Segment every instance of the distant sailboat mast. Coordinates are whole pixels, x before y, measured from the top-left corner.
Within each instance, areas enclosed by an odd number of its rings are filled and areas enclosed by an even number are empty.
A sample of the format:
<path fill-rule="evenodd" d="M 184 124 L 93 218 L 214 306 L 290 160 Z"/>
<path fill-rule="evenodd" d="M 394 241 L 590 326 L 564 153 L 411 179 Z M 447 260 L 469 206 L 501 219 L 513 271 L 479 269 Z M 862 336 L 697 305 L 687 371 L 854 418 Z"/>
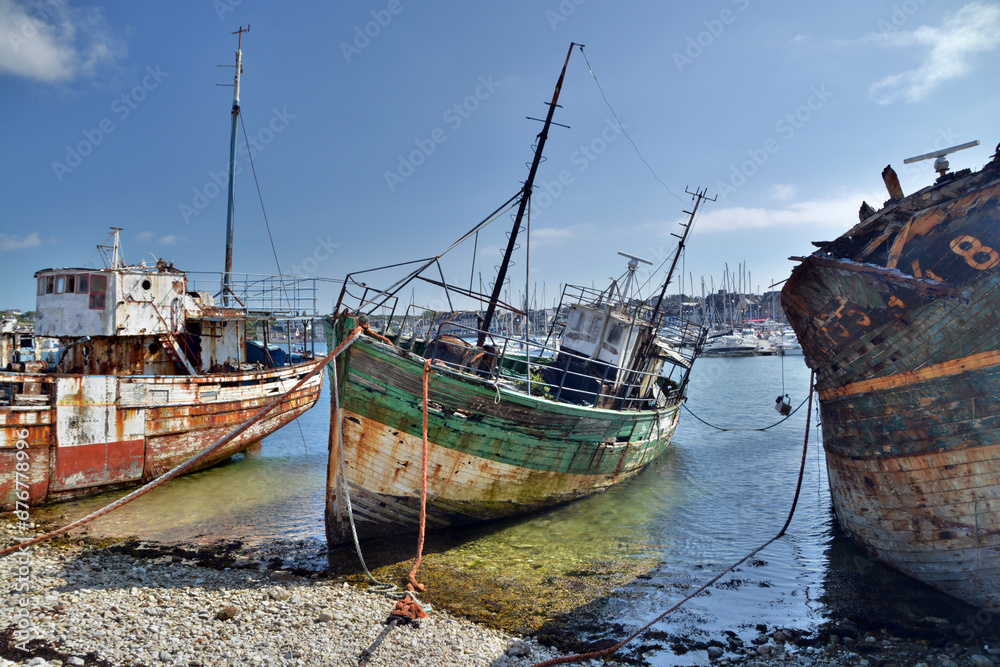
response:
<path fill-rule="evenodd" d="M 249 23 L 246 29 L 241 28 L 231 34 L 239 34 L 234 79 L 234 97 L 232 107 L 232 120 L 229 171 L 228 203 L 225 265 L 222 288 L 222 299 L 224 307 L 229 305 L 231 292 L 232 253 L 232 247 L 234 235 L 234 191 L 237 144 L 237 131 L 240 108 L 239 96 L 240 90 L 240 76 L 242 72 L 242 54 L 241 49 L 242 33 L 250 31 Z"/>

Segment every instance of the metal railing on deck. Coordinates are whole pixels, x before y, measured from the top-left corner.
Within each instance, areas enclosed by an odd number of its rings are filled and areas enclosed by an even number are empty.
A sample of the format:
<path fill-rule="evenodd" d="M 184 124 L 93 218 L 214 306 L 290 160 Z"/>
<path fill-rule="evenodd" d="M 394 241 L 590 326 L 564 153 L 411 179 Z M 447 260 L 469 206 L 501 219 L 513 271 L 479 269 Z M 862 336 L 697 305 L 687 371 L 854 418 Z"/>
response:
<path fill-rule="evenodd" d="M 515 390 L 556 401 L 619 410 L 677 405 L 683 398 L 690 367 L 705 341 L 703 328 L 641 301 L 624 302 L 618 293 L 568 285 L 551 321 L 539 323 L 537 312 L 526 312 L 499 302 L 494 324 L 499 329 L 507 328 L 483 333 L 478 311 L 462 310 L 435 312 L 410 304 L 399 314 L 399 282 L 386 290 L 375 288 L 348 275 L 337 303 L 338 312 L 346 311 L 365 316 L 370 327 L 393 341 L 399 347 L 448 367 Z M 662 372 L 656 373 L 624 367 L 575 353 L 559 343 L 565 323 L 560 316 L 574 302 L 596 307 L 615 302 L 616 311 L 641 325 L 663 330 L 673 341 L 658 335 L 628 356 L 643 358 L 642 362 L 619 361 L 648 369 L 650 360 L 662 361 Z M 464 297 L 485 301 L 485 297 L 460 288 L 433 282 Z M 536 339 L 526 335 L 525 330 L 540 330 Z M 482 333 L 485 342 L 483 347 L 475 347 Z M 652 324 L 653 311 L 660 313 Z"/>
<path fill-rule="evenodd" d="M 441 338 L 448 335 L 463 339 L 475 340 L 479 333 L 477 329 L 446 320 L 438 322 L 422 356 L 437 360 L 456 370 L 492 380 L 529 394 L 561 402 L 620 410 L 659 407 L 675 404 L 683 399 L 684 381 L 691 363 L 678 364 L 676 360 L 663 357 L 664 371 L 658 374 L 624 369 L 616 365 L 589 358 L 556 346 L 492 332 L 487 336 L 489 351 L 471 347 L 473 363 L 463 363 L 454 359 L 439 360 L 441 348 L 452 344 Z M 591 372 L 573 370 L 571 360 L 587 367 Z M 444 324 L 449 329 L 441 331 Z"/>
<path fill-rule="evenodd" d="M 229 289 L 230 305 L 245 310 L 251 319 L 304 319 L 318 316 L 317 304 L 318 296 L 317 278 L 308 278 L 284 275 L 246 274 L 232 273 L 230 277 Z M 188 291 L 201 291 L 211 293 L 218 307 L 223 304 L 222 283 L 223 274 L 214 272 L 188 272 Z"/>

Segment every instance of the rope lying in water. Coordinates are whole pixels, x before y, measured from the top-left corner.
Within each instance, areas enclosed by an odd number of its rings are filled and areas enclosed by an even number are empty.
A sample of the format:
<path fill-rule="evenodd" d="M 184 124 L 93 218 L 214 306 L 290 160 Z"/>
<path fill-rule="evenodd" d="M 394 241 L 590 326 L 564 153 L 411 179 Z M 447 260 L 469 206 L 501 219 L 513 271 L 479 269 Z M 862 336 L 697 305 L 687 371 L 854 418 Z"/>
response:
<path fill-rule="evenodd" d="M 811 397 L 811 390 L 812 384 L 810 381 L 810 396 L 800 404 L 785 417 L 777 422 L 768 426 L 759 428 L 734 428 L 720 427 L 712 424 L 700 418 L 687 407 L 685 403 L 681 404 L 684 409 L 696 419 L 700 422 L 710 427 L 724 432 L 733 431 L 765 431 L 782 423 L 788 419 L 798 411 Z"/>
<path fill-rule="evenodd" d="M 784 536 L 789 526 L 794 514 L 800 494 L 804 475 L 808 445 L 813 387 L 813 374 L 811 373 L 809 385 L 810 389 L 807 400 L 809 403 L 801 463 L 796 489 L 788 516 L 780 531 L 773 537 L 707 582 L 686 597 L 625 639 L 614 645 L 601 650 L 583 654 L 555 658 L 534 664 L 530 667 L 548 667 L 552 665 L 563 664 L 599 658 L 612 654 L 640 635 L 669 614 L 676 610 L 714 584 L 725 575 L 729 573 L 777 540 Z"/>
<path fill-rule="evenodd" d="M 252 418 L 191 458 L 129 494 L 78 520 L 50 532 L 0 550 L 0 559 L 10 554 L 63 534 L 90 522 L 127 504 L 180 475 L 190 470 L 203 460 L 246 431 L 255 424 L 324 368 L 328 361 L 340 354 L 353 340 L 363 332 L 363 328 L 358 326 L 343 343 L 325 357 L 317 362 L 312 370 L 303 377 L 291 388 L 255 414 Z"/>

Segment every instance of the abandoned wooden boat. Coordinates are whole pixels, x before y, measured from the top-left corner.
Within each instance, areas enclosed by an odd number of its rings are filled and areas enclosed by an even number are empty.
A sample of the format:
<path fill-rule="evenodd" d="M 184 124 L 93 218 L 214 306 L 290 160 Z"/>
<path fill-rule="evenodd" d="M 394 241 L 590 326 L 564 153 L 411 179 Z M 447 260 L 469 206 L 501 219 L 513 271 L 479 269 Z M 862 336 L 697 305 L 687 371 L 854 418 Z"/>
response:
<path fill-rule="evenodd" d="M 113 229 L 110 244 L 101 246 L 105 268 L 53 268 L 37 272 L 35 336 L 59 339 L 62 346 L 57 363 L 13 361 L 0 375 L 0 511 L 15 510 L 148 482 L 212 445 L 293 386 L 320 362 L 314 358 L 284 366 L 268 356 L 258 363 L 247 358 L 248 322 L 302 321 L 315 316 L 316 282 L 284 276 L 237 275 L 231 272 L 232 206 L 231 197 L 225 272 L 193 277 L 160 260 L 152 265 L 125 265 L 120 250 L 118 229 Z M 268 416 L 198 465 L 202 469 L 239 453 L 295 418 L 314 404 L 322 386 L 322 371 L 285 399 Z M 236 95 L 233 105 L 233 141 L 235 143 L 241 54 L 237 49 Z M 235 168 L 230 160 L 230 193 Z"/>
<path fill-rule="evenodd" d="M 812 255 L 802 258 L 782 291 L 782 305 L 802 346 L 807 364 L 815 370 L 832 500 L 840 524 L 871 555 L 909 575 L 969 603 L 992 610 L 1000 610 L 1000 376 L 1000 150 L 981 171 L 948 172 L 947 153 L 979 143 L 975 142 L 911 159 L 935 158 L 939 177 L 934 184 L 905 197 L 891 166 L 882 173 L 891 198 L 879 212 L 862 203 L 860 222 L 835 241 L 822 243 Z"/>
<path fill-rule="evenodd" d="M 499 295 L 527 206 L 566 68 L 564 63 L 523 189 L 461 239 L 470 239 L 493 220 L 517 206 L 505 256 L 490 296 L 446 283 L 438 258 L 384 268 L 388 271 L 415 268 L 386 289 L 375 289 L 371 272 L 348 275 L 328 328 L 329 346 L 341 345 L 361 321 L 380 326 L 382 335 L 361 335 L 330 367 L 333 391 L 326 525 L 330 545 L 352 540 L 352 531 L 361 540 L 418 531 L 422 489 L 426 479 L 426 528 L 434 529 L 508 517 L 564 503 L 598 492 L 633 476 L 665 450 L 678 423 L 691 367 L 704 342 L 705 330 L 678 317 L 680 304 L 668 304 L 665 295 L 671 269 L 658 297 L 640 298 L 633 275 L 641 260 L 631 256 L 626 273 L 604 290 L 567 286 L 545 344 L 528 344 L 528 322 L 535 313 L 500 302 Z M 412 304 L 399 313 L 399 294 L 417 279 L 443 291 L 444 304 L 461 299 L 487 305 L 486 310 L 438 312 Z M 405 337 L 417 318 L 431 318 L 426 338 Z M 671 346 L 656 335 L 658 329 L 678 338 Z M 690 225 L 689 219 L 673 262 L 675 267 Z M 502 334 L 491 326 L 502 319 L 509 324 Z M 695 212 L 705 193 L 695 191 Z M 426 453 L 424 457 L 423 423 L 426 416 Z M 525 331 L 521 335 L 509 329 L 510 324 Z"/>

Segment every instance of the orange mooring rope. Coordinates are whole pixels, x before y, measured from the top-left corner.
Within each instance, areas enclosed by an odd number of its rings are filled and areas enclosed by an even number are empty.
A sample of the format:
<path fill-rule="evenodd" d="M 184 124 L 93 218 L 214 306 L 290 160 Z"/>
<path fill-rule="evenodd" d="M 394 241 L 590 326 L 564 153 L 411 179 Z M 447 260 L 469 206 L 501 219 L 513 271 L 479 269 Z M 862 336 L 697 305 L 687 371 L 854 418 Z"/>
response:
<path fill-rule="evenodd" d="M 426 528 L 427 481 L 428 467 L 428 448 L 429 375 L 431 368 L 431 363 L 428 359 L 424 364 L 422 384 L 423 393 L 422 446 L 422 469 L 421 492 L 420 519 L 417 553 L 416 559 L 409 575 L 409 584 L 419 591 L 424 591 L 425 587 L 416 581 L 416 575 L 422 559 Z"/>
<path fill-rule="evenodd" d="M 380 340 L 390 345 L 395 345 L 392 341 L 386 337 L 374 331 L 372 331 L 367 323 L 364 323 L 359 326 L 370 336 Z"/>
<path fill-rule="evenodd" d="M 428 359 L 424 364 L 422 381 L 423 397 L 422 444 L 422 465 L 421 498 L 418 542 L 416 558 L 408 576 L 409 582 L 406 587 L 407 592 L 424 592 L 427 588 L 416 580 L 416 575 L 421 563 L 425 537 L 426 525 L 427 484 L 428 462 L 428 420 L 429 398 L 429 376 L 432 362 Z M 427 614 L 422 605 L 412 596 L 408 595 L 397 602 L 394 610 L 390 616 L 403 617 L 414 619 L 425 618 Z"/>
<path fill-rule="evenodd" d="M 553 665 L 570 663 L 599 658 L 612 654 L 640 635 L 669 614 L 676 610 L 708 588 L 724 576 L 784 535 L 793 517 L 797 504 L 803 480 L 808 442 L 813 388 L 813 373 L 810 374 L 809 391 L 805 437 L 799 475 L 795 493 L 789 514 L 784 525 L 779 533 L 732 565 L 656 618 L 619 643 L 604 649 L 583 654 L 553 658 L 533 665 L 530 667 L 548 667 Z"/>
<path fill-rule="evenodd" d="M 328 362 L 337 356 L 363 332 L 363 327 L 359 326 L 336 348 L 317 363 L 312 370 L 303 377 L 290 389 L 279 396 L 242 425 L 191 458 L 131 493 L 80 519 L 50 532 L 0 550 L 0 558 L 33 545 L 65 533 L 102 516 L 130 502 L 172 479 L 188 471 L 199 462 L 247 430 L 304 384 L 308 380 L 323 369 Z"/>

